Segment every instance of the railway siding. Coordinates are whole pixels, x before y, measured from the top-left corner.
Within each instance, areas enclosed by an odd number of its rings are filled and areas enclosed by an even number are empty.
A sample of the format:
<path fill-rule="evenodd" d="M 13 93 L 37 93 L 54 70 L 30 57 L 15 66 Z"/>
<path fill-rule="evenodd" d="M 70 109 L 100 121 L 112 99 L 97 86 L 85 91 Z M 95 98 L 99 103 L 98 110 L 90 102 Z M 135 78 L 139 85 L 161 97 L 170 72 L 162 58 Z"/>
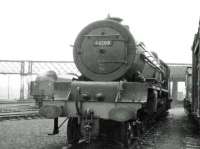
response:
<path fill-rule="evenodd" d="M 24 119 L 31 118 L 37 118 L 37 117 L 39 118 L 40 116 L 38 112 L 38 108 L 37 107 L 33 101 L 25 101 L 21 102 L 17 101 L 1 101 L 0 104 L 0 120 L 3 121 L 1 120 L 17 119 L 26 118 Z"/>

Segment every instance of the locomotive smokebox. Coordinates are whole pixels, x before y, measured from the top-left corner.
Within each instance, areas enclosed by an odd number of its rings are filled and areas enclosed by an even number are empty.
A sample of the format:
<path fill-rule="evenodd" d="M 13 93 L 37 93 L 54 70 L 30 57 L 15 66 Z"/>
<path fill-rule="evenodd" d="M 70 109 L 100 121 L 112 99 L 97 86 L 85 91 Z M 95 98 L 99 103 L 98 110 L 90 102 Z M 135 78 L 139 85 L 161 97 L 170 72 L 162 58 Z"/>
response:
<path fill-rule="evenodd" d="M 125 75 L 132 66 L 133 65 L 136 54 L 137 47 L 136 46 L 135 41 L 128 29 L 118 21 L 109 17 L 108 19 L 103 20 L 92 23 L 85 27 L 79 34 L 75 42 L 73 52 L 74 60 L 77 67 L 82 74 L 82 75 L 91 80 L 100 81 L 109 81 L 116 80 L 120 78 Z"/>

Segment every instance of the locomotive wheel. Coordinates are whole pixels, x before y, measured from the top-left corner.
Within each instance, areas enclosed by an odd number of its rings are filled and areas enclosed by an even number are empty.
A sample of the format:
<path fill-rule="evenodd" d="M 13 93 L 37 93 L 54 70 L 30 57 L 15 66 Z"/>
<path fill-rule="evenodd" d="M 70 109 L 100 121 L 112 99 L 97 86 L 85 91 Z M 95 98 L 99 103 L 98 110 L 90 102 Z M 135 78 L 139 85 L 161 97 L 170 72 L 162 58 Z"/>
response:
<path fill-rule="evenodd" d="M 122 135 L 123 138 L 122 139 L 124 140 L 124 144 L 125 148 L 129 149 L 133 148 L 136 149 L 140 149 L 141 147 L 139 141 L 139 137 L 141 137 L 142 133 L 143 135 L 144 130 L 142 122 L 141 124 L 133 124 L 133 121 L 125 123 L 124 128 L 125 128 L 124 135 Z"/>
<path fill-rule="evenodd" d="M 77 144 L 80 138 L 80 131 L 78 123 L 78 118 L 72 118 L 74 117 L 70 118 L 69 119 L 67 125 L 67 143 L 70 144 Z"/>

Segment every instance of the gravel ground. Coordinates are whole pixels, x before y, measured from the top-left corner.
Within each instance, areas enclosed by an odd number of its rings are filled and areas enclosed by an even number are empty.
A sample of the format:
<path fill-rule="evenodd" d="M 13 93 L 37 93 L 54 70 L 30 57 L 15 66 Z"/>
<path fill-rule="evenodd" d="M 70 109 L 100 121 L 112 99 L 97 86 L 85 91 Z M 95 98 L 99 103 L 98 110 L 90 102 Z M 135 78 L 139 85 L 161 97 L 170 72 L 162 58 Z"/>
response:
<path fill-rule="evenodd" d="M 63 147 L 66 141 L 66 131 L 65 126 L 63 126 L 59 134 L 53 136 L 49 136 L 48 133 L 52 133 L 53 124 L 53 120 L 45 119 L 32 119 L 28 120 L 13 120 L 1 121 L 0 124 L 0 149 L 59 149 Z M 65 119 L 60 119 L 59 123 L 60 122 L 63 122 L 61 121 Z"/>

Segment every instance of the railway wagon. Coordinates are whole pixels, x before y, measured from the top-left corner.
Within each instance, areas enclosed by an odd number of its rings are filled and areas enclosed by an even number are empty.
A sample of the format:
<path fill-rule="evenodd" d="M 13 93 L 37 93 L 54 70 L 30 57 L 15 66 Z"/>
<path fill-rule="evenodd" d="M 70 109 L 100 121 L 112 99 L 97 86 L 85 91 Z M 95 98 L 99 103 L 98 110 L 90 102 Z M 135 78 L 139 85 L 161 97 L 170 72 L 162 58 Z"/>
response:
<path fill-rule="evenodd" d="M 197 33 L 195 35 L 192 47 L 192 94 L 191 111 L 192 115 L 197 121 L 199 125 L 200 123 L 200 118 L 199 120 L 200 114 L 200 82 L 200 60 L 199 62 L 200 58 L 200 23 L 199 21 L 199 25 Z"/>
<path fill-rule="evenodd" d="M 94 22 L 85 27 L 79 34 L 75 41 L 73 51 L 74 61 L 81 74 L 78 78 L 68 82 L 64 82 L 62 87 L 57 83 L 52 83 L 53 88 L 50 93 L 53 96 L 56 91 L 67 93 L 66 99 L 60 100 L 55 98 L 49 99 L 44 99 L 39 113 L 46 117 L 54 119 L 54 134 L 58 133 L 58 116 L 67 116 L 67 142 L 73 145 L 79 143 L 81 140 L 90 143 L 96 140 L 111 140 L 117 142 L 127 148 L 131 146 L 134 141 L 142 132 L 144 127 L 148 125 L 156 118 L 166 113 L 170 106 L 171 99 L 169 97 L 169 77 L 170 73 L 169 68 L 158 56 L 155 52 L 149 52 L 143 43 L 136 43 L 130 31 L 129 26 L 121 24 L 123 19 L 111 17 L 106 18 L 106 19 Z M 33 96 L 35 96 L 34 91 L 38 89 L 37 85 L 32 85 Z M 37 80 L 33 83 L 37 84 Z"/>

